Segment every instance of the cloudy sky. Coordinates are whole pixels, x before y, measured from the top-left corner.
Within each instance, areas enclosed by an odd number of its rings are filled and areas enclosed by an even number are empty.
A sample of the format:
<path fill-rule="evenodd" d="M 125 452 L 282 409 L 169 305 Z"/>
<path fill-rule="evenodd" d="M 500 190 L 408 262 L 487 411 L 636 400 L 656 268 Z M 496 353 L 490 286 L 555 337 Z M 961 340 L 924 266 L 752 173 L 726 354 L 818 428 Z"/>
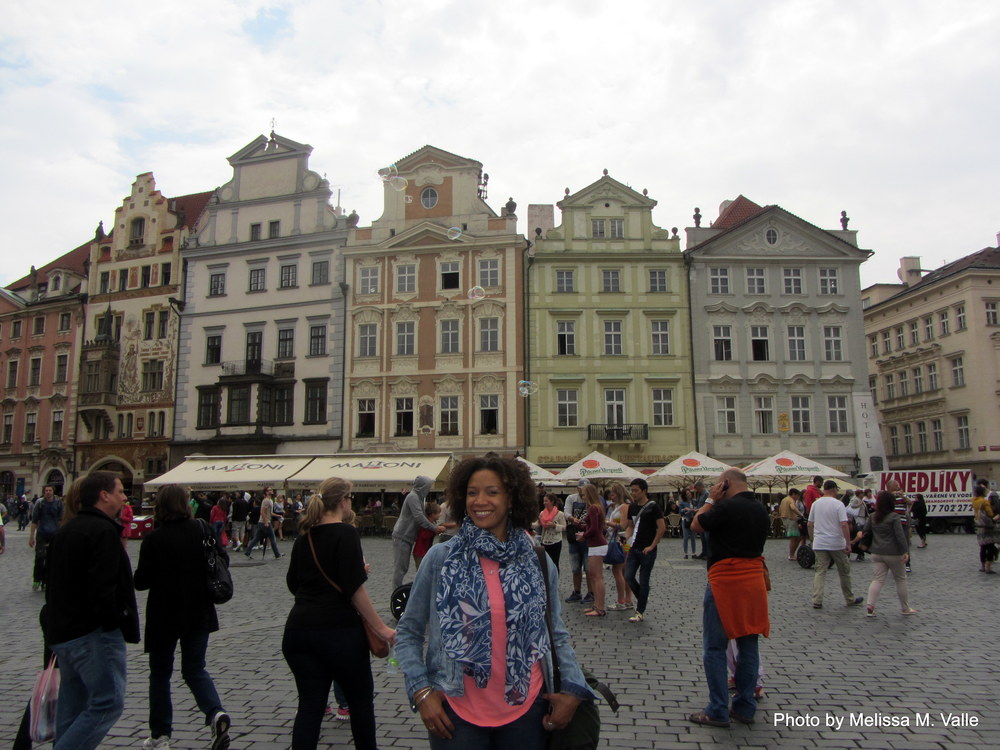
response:
<path fill-rule="evenodd" d="M 689 227 L 695 205 L 711 220 L 722 201 L 742 193 L 760 204 L 775 203 L 821 227 L 834 229 L 846 209 L 862 246 L 877 253 L 863 268 L 863 282 L 894 281 L 900 255 L 919 255 L 928 269 L 998 242 L 1000 6 L 995 0 L 709 0 L 510 0 L 496 5 L 466 0 L 185 0 L 127 6 L 111 1 L 7 0 L 0 35 L 0 210 L 5 230 L 0 242 L 0 283 L 6 284 L 88 240 L 100 219 L 108 226 L 136 175 L 150 170 L 167 197 L 208 190 L 230 179 L 226 158 L 277 122 L 277 133 L 314 146 L 311 164 L 367 223 L 381 214 L 382 190 L 375 170 L 429 143 L 481 161 L 490 176 L 490 203 L 497 209 L 512 195 L 519 204 L 552 203 L 599 178 L 603 171 L 658 200 L 653 219 L 662 227 Z"/>

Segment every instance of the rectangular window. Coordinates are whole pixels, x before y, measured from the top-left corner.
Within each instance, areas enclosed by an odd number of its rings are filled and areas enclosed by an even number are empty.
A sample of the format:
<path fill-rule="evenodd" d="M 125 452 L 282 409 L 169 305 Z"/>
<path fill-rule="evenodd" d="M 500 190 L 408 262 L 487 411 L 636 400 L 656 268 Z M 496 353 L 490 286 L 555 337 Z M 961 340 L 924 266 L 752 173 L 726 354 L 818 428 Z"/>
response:
<path fill-rule="evenodd" d="M 96 393 L 101 390 L 100 383 L 100 362 L 87 362 L 85 366 L 85 378 L 84 382 L 85 388 L 85 392 L 90 393 Z"/>
<path fill-rule="evenodd" d="M 909 322 L 909 328 L 910 342 L 911 346 L 917 346 L 919 343 L 919 323 L 915 320 Z"/>
<path fill-rule="evenodd" d="M 877 376 L 869 376 L 869 389 L 873 404 L 878 404 L 877 381 Z"/>
<path fill-rule="evenodd" d="M 55 441 L 62 441 L 64 419 L 64 412 L 61 410 L 53 410 L 51 417 L 51 423 L 50 440 Z"/>
<path fill-rule="evenodd" d="M 574 272 L 571 270 L 556 270 L 556 292 L 575 292 L 574 281 Z"/>
<path fill-rule="evenodd" d="M 969 421 L 969 417 L 965 415 L 956 416 L 956 424 L 958 447 L 960 449 L 967 449 L 971 448 Z"/>
<path fill-rule="evenodd" d="M 262 239 L 262 225 L 259 223 L 250 223 L 250 241 L 258 241 Z"/>
<path fill-rule="evenodd" d="M 397 293 L 414 293 L 416 290 L 416 264 L 401 264 L 396 266 L 396 289 Z"/>
<path fill-rule="evenodd" d="M 651 320 L 652 355 L 670 355 L 669 320 Z"/>
<path fill-rule="evenodd" d="M 897 350 L 901 350 L 905 348 L 906 345 L 905 340 L 904 330 L 903 326 L 898 326 L 896 329 L 896 346 Z"/>
<path fill-rule="evenodd" d="M 440 434 L 446 436 L 457 436 L 459 432 L 458 396 L 443 396 L 440 400 Z"/>
<path fill-rule="evenodd" d="M 459 352 L 459 319 L 447 319 L 441 321 L 441 353 L 449 354 Z"/>
<path fill-rule="evenodd" d="M 709 268 L 710 286 L 710 294 L 730 294 L 729 277 L 729 268 Z"/>
<path fill-rule="evenodd" d="M 964 305 L 960 305 L 955 308 L 956 328 L 958 331 L 962 331 L 966 330 L 967 326 L 966 314 Z"/>
<path fill-rule="evenodd" d="M 415 354 L 415 321 L 402 321 L 396 323 L 396 355 L 411 355 Z"/>
<path fill-rule="evenodd" d="M 806 396 L 791 396 L 791 407 L 792 429 L 793 433 L 808 433 L 812 432 L 811 423 L 811 418 L 810 397 Z"/>
<path fill-rule="evenodd" d="M 938 389 L 938 376 L 936 363 L 931 363 L 927 364 L 927 372 L 928 388 L 930 391 L 934 391 Z"/>
<path fill-rule="evenodd" d="M 754 425 L 757 434 L 772 434 L 774 431 L 774 420 L 773 397 L 769 396 L 756 396 L 754 399 Z"/>
<path fill-rule="evenodd" d="M 893 455 L 899 455 L 899 445 L 898 426 L 889 426 L 890 442 L 890 453 Z"/>
<path fill-rule="evenodd" d="M 460 289 L 460 265 L 458 261 L 450 261 L 440 263 L 441 271 L 441 290 Z"/>
<path fill-rule="evenodd" d="M 667 274 L 666 270 L 660 269 L 651 269 L 649 272 L 649 291 L 654 293 L 667 292 Z"/>
<path fill-rule="evenodd" d="M 277 339 L 277 351 L 276 358 L 281 359 L 294 357 L 294 328 L 283 328 L 278 330 Z"/>
<path fill-rule="evenodd" d="M 1000 309 L 997 302 L 985 302 L 986 325 L 993 326 L 1000 325 Z"/>
<path fill-rule="evenodd" d="M 592 219 L 592 238 L 605 238 L 605 221 L 602 219 Z"/>
<path fill-rule="evenodd" d="M 903 448 L 905 454 L 913 454 L 913 441 L 912 426 L 908 423 L 903 425 Z"/>
<path fill-rule="evenodd" d="M 885 377 L 886 400 L 891 400 L 896 397 L 895 384 L 895 376 L 892 374 L 887 374 Z"/>
<path fill-rule="evenodd" d="M 670 426 L 674 425 L 673 394 L 672 389 L 664 388 L 652 388 L 652 413 L 654 426 Z"/>
<path fill-rule="evenodd" d="M 106 271 L 100 273 L 99 294 L 107 294 L 110 290 L 110 272 Z"/>
<path fill-rule="evenodd" d="M 924 337 L 925 341 L 930 341 L 934 339 L 934 329 L 933 316 L 928 316 L 924 318 Z"/>
<path fill-rule="evenodd" d="M 40 385 L 42 359 L 40 358 L 31 358 L 30 362 L 29 377 L 29 386 L 36 386 Z"/>
<path fill-rule="evenodd" d="M 359 357 L 373 357 L 377 356 L 377 327 L 375 323 L 366 323 L 359 325 L 358 333 L 359 347 L 358 353 Z"/>
<path fill-rule="evenodd" d="M 413 435 L 414 418 L 412 397 L 395 398 L 395 437 L 408 437 Z"/>
<path fill-rule="evenodd" d="M 769 349 L 768 326 L 750 326 L 751 348 L 752 361 L 767 361 L 770 359 L 769 354 Z"/>
<path fill-rule="evenodd" d="M 842 342 L 842 328 L 839 326 L 824 326 L 824 359 L 827 361 L 843 361 Z"/>
<path fill-rule="evenodd" d="M 482 395 L 479 397 L 480 407 L 480 434 L 487 435 L 492 435 L 499 434 L 499 395 Z"/>
<path fill-rule="evenodd" d="M 722 434 L 737 434 L 737 423 L 736 398 L 731 396 L 726 397 L 716 397 L 717 433 Z"/>
<path fill-rule="evenodd" d="M 848 427 L 847 396 L 828 396 L 829 433 L 848 433 Z"/>
<path fill-rule="evenodd" d="M 490 317 L 480 319 L 480 351 L 485 352 L 494 352 L 499 351 L 499 319 Z"/>
<path fill-rule="evenodd" d="M 882 332 L 882 353 L 887 354 L 891 353 L 891 335 L 890 331 L 886 330 Z"/>
<path fill-rule="evenodd" d="M 624 219 L 620 218 L 612 218 L 610 221 L 610 237 L 613 239 L 624 239 Z"/>
<path fill-rule="evenodd" d="M 268 226 L 268 237 L 272 239 L 280 237 L 280 221 L 275 220 L 273 221 L 269 221 Z"/>
<path fill-rule="evenodd" d="M 485 288 L 496 287 L 500 286 L 500 263 L 499 259 L 483 259 L 479 261 L 479 285 Z"/>
<path fill-rule="evenodd" d="M 327 325 L 311 325 L 309 329 L 309 356 L 325 356 L 327 352 Z"/>
<path fill-rule="evenodd" d="M 365 295 L 376 294 L 379 292 L 379 267 L 363 267 L 359 269 L 359 294 Z"/>
<path fill-rule="evenodd" d="M 604 355 L 623 355 L 622 330 L 622 321 L 604 321 Z"/>
<path fill-rule="evenodd" d="M 162 390 L 163 386 L 164 364 L 164 360 L 145 360 L 142 366 L 142 390 L 146 392 Z"/>
<path fill-rule="evenodd" d="M 964 361 L 962 357 L 956 357 L 951 359 L 952 382 L 953 387 L 960 387 L 965 385 L 964 376 Z"/>
<path fill-rule="evenodd" d="M 578 424 L 578 391 L 574 389 L 557 389 L 556 394 L 557 416 L 557 426 L 562 427 L 576 427 Z"/>
<path fill-rule="evenodd" d="M 765 268 L 746 268 L 746 293 L 749 295 L 762 295 L 766 293 L 765 272 Z"/>
<path fill-rule="evenodd" d="M 926 453 L 928 450 L 928 436 L 926 423 L 922 421 L 916 424 L 917 433 L 918 453 Z"/>
<path fill-rule="evenodd" d="M 35 442 L 37 434 L 36 432 L 37 414 L 32 412 L 25 415 L 25 443 L 31 443 Z"/>
<path fill-rule="evenodd" d="M 783 268 L 784 295 L 801 295 L 803 290 L 802 283 L 802 269 L 798 268 Z"/>
<path fill-rule="evenodd" d="M 370 438 L 375 436 L 376 415 L 375 410 L 375 399 L 358 399 L 357 404 L 357 413 L 358 417 L 356 438 Z"/>
<path fill-rule="evenodd" d="M 838 275 L 838 269 L 834 268 L 819 268 L 819 293 L 822 295 L 834 295 L 839 294 Z"/>
<path fill-rule="evenodd" d="M 162 339 L 167 337 L 168 324 L 169 320 L 169 312 L 165 310 L 158 312 L 157 327 L 157 338 Z"/>
<path fill-rule="evenodd" d="M 605 411 L 605 421 L 606 425 L 613 425 L 617 426 L 625 424 L 625 389 L 613 388 L 615 389 L 605 389 L 604 393 Z"/>
<path fill-rule="evenodd" d="M 731 327 L 727 325 L 725 326 L 713 326 L 714 357 L 716 361 L 730 361 L 733 359 L 732 346 Z"/>
<path fill-rule="evenodd" d="M 279 271 L 280 275 L 279 282 L 279 287 L 283 289 L 297 287 L 297 265 L 293 264 L 288 264 L 284 265 L 281 265 Z"/>
<path fill-rule="evenodd" d="M 229 387 L 228 411 L 227 420 L 229 424 L 250 424 L 250 392 L 251 390 L 249 385 L 242 385 Z"/>
<path fill-rule="evenodd" d="M 160 284 L 165 286 L 170 285 L 172 278 L 172 266 L 171 262 L 161 263 Z"/>
<path fill-rule="evenodd" d="M 319 424 L 326 423 L 327 419 L 327 380 L 317 382 L 305 381 L 305 405 L 304 424 Z"/>
<path fill-rule="evenodd" d="M 210 428 L 217 427 L 219 423 L 219 390 L 216 388 L 206 389 L 198 390 L 197 425 L 198 428 Z"/>
<path fill-rule="evenodd" d="M 950 334 L 950 320 L 948 311 L 942 311 L 939 315 L 939 327 L 941 336 L 946 336 Z"/>
<path fill-rule="evenodd" d="M 913 390 L 915 395 L 920 395 L 923 391 L 923 375 L 921 367 L 917 367 L 912 369 L 913 383 Z"/>
<path fill-rule="evenodd" d="M 931 420 L 933 451 L 944 451 L 942 420 L 938 419 Z"/>
<path fill-rule="evenodd" d="M 143 265 L 140 270 L 140 288 L 149 288 L 151 284 L 151 273 L 152 267 L 149 265 Z"/>
<path fill-rule="evenodd" d="M 557 354 L 565 356 L 573 356 L 576 354 L 575 347 L 575 321 L 557 321 Z"/>
<path fill-rule="evenodd" d="M 118 276 L 118 291 L 126 291 L 128 284 L 128 269 L 119 269 Z"/>
<path fill-rule="evenodd" d="M 909 375 L 908 371 L 904 369 L 899 372 L 898 375 L 899 393 L 900 397 L 905 397 L 909 395 Z"/>
<path fill-rule="evenodd" d="M 220 364 L 222 357 L 222 336 L 217 334 L 206 336 L 206 343 L 205 364 L 209 365 Z"/>
<path fill-rule="evenodd" d="M 311 285 L 320 285 L 329 283 L 329 261 L 324 260 L 320 261 L 313 261 L 311 268 Z"/>
<path fill-rule="evenodd" d="M 43 335 L 45 330 L 45 316 L 36 316 L 33 320 L 33 335 Z"/>
<path fill-rule="evenodd" d="M 251 268 L 249 272 L 249 292 L 260 292 L 266 290 L 266 268 Z"/>
<path fill-rule="evenodd" d="M 602 271 L 602 290 L 605 292 L 621 292 L 620 275 L 620 271 L 616 270 L 610 270 L 606 269 Z"/>
<path fill-rule="evenodd" d="M 870 347 L 870 355 L 873 359 L 878 356 L 878 341 L 877 336 L 872 335 L 869 339 Z"/>
<path fill-rule="evenodd" d="M 4 415 L 3 428 L 2 442 L 9 445 L 12 441 L 13 425 L 13 415 L 11 414 Z"/>
<path fill-rule="evenodd" d="M 56 358 L 55 377 L 54 382 L 59 383 L 63 383 L 67 381 L 68 369 L 68 354 L 58 354 Z"/>
<path fill-rule="evenodd" d="M 788 359 L 791 361 L 806 361 L 806 344 L 804 330 L 804 326 L 789 326 L 787 330 L 788 344 Z"/>
<path fill-rule="evenodd" d="M 294 386 L 290 384 L 286 385 L 281 385 L 273 387 L 274 411 L 274 424 L 279 425 L 289 425 L 294 423 Z"/>
<path fill-rule="evenodd" d="M 152 340 L 155 323 L 155 314 L 152 312 L 146 312 L 144 315 L 143 336 L 144 340 Z"/>
<path fill-rule="evenodd" d="M 262 359 L 263 345 L 263 332 L 259 331 L 248 331 L 246 339 L 246 359 L 248 363 L 248 373 L 251 369 L 250 363 L 256 363 L 257 368 L 256 372 L 259 372 L 260 363 Z"/>
<path fill-rule="evenodd" d="M 209 296 L 221 296 L 225 295 L 226 277 L 224 273 L 212 273 L 209 277 L 210 281 L 209 286 Z"/>

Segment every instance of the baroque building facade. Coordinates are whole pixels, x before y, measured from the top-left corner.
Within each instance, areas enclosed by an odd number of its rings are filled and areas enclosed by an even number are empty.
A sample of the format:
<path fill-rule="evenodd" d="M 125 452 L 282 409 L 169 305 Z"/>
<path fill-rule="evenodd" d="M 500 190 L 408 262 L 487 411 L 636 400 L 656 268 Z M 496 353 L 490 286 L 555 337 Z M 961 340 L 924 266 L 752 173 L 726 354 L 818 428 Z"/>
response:
<path fill-rule="evenodd" d="M 232 179 L 213 193 L 199 222 L 180 251 L 187 270 L 180 314 L 180 358 L 177 388 L 178 407 L 171 450 L 171 465 L 178 465 L 188 454 L 239 455 L 286 453 L 336 453 L 340 447 L 343 369 L 344 309 L 340 248 L 345 242 L 347 219 L 332 205 L 328 181 L 308 168 L 312 147 L 273 133 L 259 136 L 228 159 L 233 171 Z"/>
<path fill-rule="evenodd" d="M 978 477 L 996 478 L 1000 473 L 1000 423 L 997 419 L 1000 397 L 1000 248 L 989 247 L 928 272 L 920 269 L 920 258 L 902 257 L 899 270 L 900 284 L 877 284 L 863 290 L 864 320 L 872 397 L 876 404 L 890 468 L 898 469 L 970 468 Z"/>
<path fill-rule="evenodd" d="M 383 171 L 385 201 L 383 215 L 369 226 L 351 229 L 344 249 L 348 323 L 344 340 L 349 362 L 345 373 L 344 452 L 449 451 L 461 456 L 492 450 L 511 454 L 523 448 L 522 399 L 517 388 L 523 370 L 521 273 L 525 240 L 516 230 L 515 205 L 510 200 L 499 215 L 486 202 L 487 177 L 480 162 L 427 145 Z"/>
<path fill-rule="evenodd" d="M 554 227 L 552 206 L 530 206 L 529 225 L 534 234 L 525 276 L 527 365 L 525 377 L 538 391 L 527 398 L 527 458 L 545 467 L 561 468 L 596 450 L 636 467 L 657 468 L 693 448 L 694 430 L 687 287 L 679 237 L 653 224 L 652 210 L 658 202 L 610 177 L 606 169 L 602 178 L 558 202 L 562 223 Z"/>
<path fill-rule="evenodd" d="M 856 231 L 848 230 L 846 214 L 840 230 L 823 230 L 777 206 L 760 206 L 742 196 L 722 204 L 718 218 L 710 227 L 700 227 L 701 213 L 696 209 L 695 226 L 687 229 L 686 257 L 690 284 L 694 383 L 698 424 L 698 449 L 730 464 L 741 465 L 787 449 L 851 474 L 881 469 L 885 459 L 869 391 L 864 339 L 856 334 L 864 327 L 860 291 L 860 266 L 872 253 L 857 247 Z"/>

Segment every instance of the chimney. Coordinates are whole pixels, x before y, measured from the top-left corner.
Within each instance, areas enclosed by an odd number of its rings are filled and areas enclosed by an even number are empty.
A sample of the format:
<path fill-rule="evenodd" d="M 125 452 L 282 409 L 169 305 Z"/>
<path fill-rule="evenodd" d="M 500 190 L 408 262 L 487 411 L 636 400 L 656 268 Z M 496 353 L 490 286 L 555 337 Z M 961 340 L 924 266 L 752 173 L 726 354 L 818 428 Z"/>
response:
<path fill-rule="evenodd" d="M 920 257 L 916 256 L 908 256 L 900 259 L 900 266 L 897 275 L 901 282 L 908 286 L 912 286 L 920 281 L 922 277 L 922 271 L 920 267 Z"/>

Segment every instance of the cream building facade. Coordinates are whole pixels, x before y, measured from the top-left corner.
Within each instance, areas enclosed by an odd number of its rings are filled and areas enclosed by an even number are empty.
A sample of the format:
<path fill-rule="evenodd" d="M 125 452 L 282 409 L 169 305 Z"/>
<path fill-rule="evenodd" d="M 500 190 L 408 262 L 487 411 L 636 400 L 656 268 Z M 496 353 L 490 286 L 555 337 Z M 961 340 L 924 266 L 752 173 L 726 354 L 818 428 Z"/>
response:
<path fill-rule="evenodd" d="M 340 247 L 345 239 L 347 221 L 332 204 L 328 181 L 308 168 L 312 147 L 273 133 L 258 137 L 229 158 L 234 177 L 214 192 L 195 230 L 187 237 L 181 253 L 187 269 L 180 316 L 180 366 L 177 387 L 177 409 L 170 465 L 177 465 L 188 455 L 326 454 L 339 451 L 342 400 L 344 320 Z"/>
<path fill-rule="evenodd" d="M 523 400 L 517 389 L 523 371 L 521 274 L 525 240 L 516 230 L 515 205 L 510 200 L 499 215 L 486 202 L 487 177 L 480 162 L 427 145 L 383 171 L 385 196 L 384 214 L 369 226 L 351 229 L 344 252 L 347 305 L 344 435 L 344 452 L 451 451 L 459 457 L 491 450 L 510 454 L 523 449 Z"/>
<path fill-rule="evenodd" d="M 637 468 L 658 468 L 695 447 L 687 287 L 679 236 L 653 224 L 652 211 L 657 202 L 609 176 L 606 169 L 602 178 L 558 202 L 562 222 L 554 227 L 552 206 L 531 206 L 528 224 L 533 235 L 525 278 L 527 367 L 525 378 L 538 388 L 527 400 L 527 453 L 530 460 L 545 467 L 561 469 L 596 450 Z"/>
<path fill-rule="evenodd" d="M 979 477 L 1000 478 L 1000 318 L 1000 249 L 991 246 L 930 272 L 921 271 L 919 258 L 901 258 L 900 285 L 879 284 L 865 289 L 862 296 L 869 301 L 864 318 L 872 397 L 876 403 L 891 469 L 955 468 L 970 469 Z"/>

